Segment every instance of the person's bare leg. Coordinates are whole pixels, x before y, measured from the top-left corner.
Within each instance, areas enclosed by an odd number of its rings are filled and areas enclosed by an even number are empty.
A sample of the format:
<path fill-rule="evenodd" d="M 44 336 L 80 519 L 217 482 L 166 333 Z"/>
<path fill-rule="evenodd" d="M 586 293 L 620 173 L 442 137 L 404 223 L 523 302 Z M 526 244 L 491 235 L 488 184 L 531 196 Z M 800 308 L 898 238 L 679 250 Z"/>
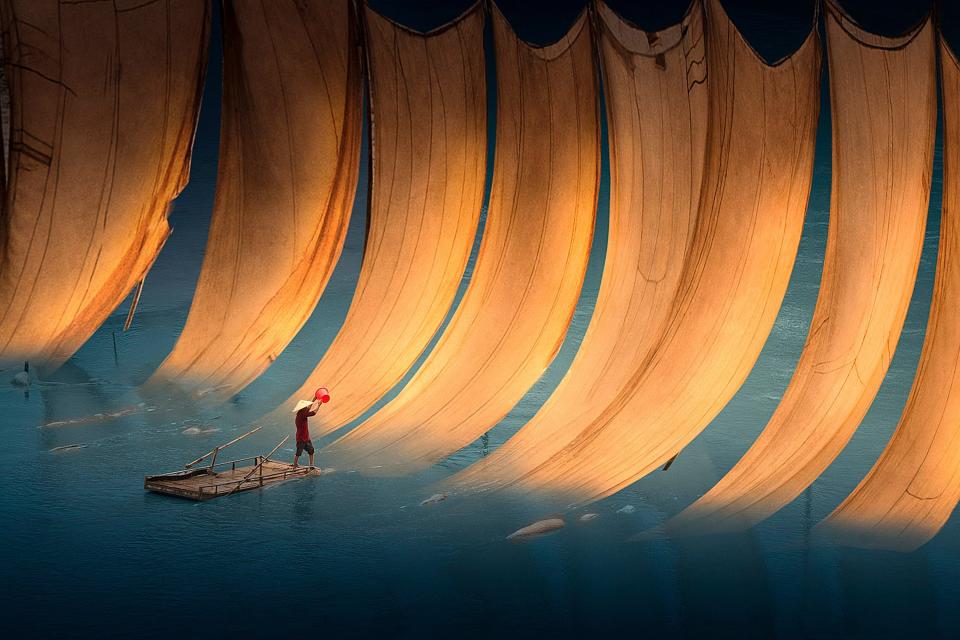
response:
<path fill-rule="evenodd" d="M 293 468 L 298 468 L 299 456 L 298 454 L 295 454 L 293 461 Z"/>
<path fill-rule="evenodd" d="M 312 467 L 314 467 L 314 454 L 309 454 L 309 465 Z"/>

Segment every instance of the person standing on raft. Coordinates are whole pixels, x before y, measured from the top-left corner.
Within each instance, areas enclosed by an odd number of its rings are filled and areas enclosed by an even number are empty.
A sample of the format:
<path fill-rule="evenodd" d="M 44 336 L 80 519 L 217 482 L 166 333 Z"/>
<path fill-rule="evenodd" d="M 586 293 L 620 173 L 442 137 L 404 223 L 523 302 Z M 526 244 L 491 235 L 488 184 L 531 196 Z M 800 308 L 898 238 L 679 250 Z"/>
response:
<path fill-rule="evenodd" d="M 296 430 L 296 450 L 292 466 L 296 469 L 299 465 L 299 457 L 305 450 L 309 457 L 309 466 L 313 467 L 315 451 L 310 437 L 308 423 L 308 418 L 315 416 L 321 403 L 318 399 L 312 402 L 308 401 L 299 401 L 294 409 Z"/>
<path fill-rule="evenodd" d="M 299 467 L 299 457 L 305 451 L 309 454 L 309 467 L 314 467 L 314 459 L 315 451 L 309 434 L 308 419 L 316 415 L 321 404 L 329 402 L 330 398 L 329 391 L 324 387 L 318 388 L 313 401 L 300 400 L 294 408 L 296 431 L 296 450 L 293 462 L 293 468 Z"/>

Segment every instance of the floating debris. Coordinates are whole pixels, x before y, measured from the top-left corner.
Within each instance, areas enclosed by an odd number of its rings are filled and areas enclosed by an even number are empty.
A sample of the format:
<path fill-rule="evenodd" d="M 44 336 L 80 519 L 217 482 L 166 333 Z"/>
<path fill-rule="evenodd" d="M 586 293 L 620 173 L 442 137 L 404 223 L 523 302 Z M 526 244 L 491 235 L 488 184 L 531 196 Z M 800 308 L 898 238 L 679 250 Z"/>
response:
<path fill-rule="evenodd" d="M 205 435 L 214 433 L 220 431 L 220 429 L 215 427 L 209 427 L 205 428 L 196 426 L 192 427 L 189 427 L 182 431 L 181 433 L 185 435 Z"/>
<path fill-rule="evenodd" d="M 566 522 L 561 518 L 549 518 L 534 523 L 522 528 L 507 536 L 507 539 L 513 539 L 520 540 L 531 539 L 551 533 L 564 527 Z"/>
<path fill-rule="evenodd" d="M 53 427 L 69 425 L 86 424 L 93 423 L 125 416 L 130 415 L 136 412 L 138 407 L 129 407 L 114 412 L 104 413 L 98 413 L 91 416 L 65 420 L 53 421 L 41 424 L 40 427 Z"/>
<path fill-rule="evenodd" d="M 449 496 L 445 493 L 437 493 L 420 502 L 418 506 L 427 506 L 435 504 L 443 501 Z"/>
<path fill-rule="evenodd" d="M 626 505 L 617 510 L 617 514 L 631 514 L 635 512 L 635 507 L 632 505 Z"/>
<path fill-rule="evenodd" d="M 581 515 L 579 519 L 580 522 L 588 522 L 598 518 L 600 514 L 596 513 L 586 513 Z"/>
<path fill-rule="evenodd" d="M 87 447 L 87 444 L 71 444 L 69 445 L 59 446 L 49 450 L 50 453 L 58 453 L 71 452 L 79 450 Z"/>

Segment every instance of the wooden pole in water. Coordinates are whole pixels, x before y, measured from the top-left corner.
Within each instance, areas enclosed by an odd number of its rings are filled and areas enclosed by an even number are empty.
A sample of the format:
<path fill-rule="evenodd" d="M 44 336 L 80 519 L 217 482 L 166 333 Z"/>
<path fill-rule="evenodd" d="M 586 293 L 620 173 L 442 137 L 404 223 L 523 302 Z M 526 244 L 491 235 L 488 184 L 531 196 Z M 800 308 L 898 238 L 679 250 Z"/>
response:
<path fill-rule="evenodd" d="M 123 332 L 128 331 L 134 318 L 134 315 L 140 299 L 145 281 L 145 277 L 139 281 L 123 328 Z"/>

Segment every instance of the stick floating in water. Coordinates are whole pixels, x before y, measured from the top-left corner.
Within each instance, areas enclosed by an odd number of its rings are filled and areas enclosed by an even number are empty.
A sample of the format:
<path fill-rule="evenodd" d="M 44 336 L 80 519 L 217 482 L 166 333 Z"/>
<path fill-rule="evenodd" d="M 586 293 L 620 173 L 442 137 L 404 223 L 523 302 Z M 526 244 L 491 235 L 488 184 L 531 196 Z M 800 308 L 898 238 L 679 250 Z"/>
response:
<path fill-rule="evenodd" d="M 71 444 L 69 445 L 59 446 L 49 450 L 50 453 L 60 453 L 76 451 L 87 447 L 87 444 Z"/>

